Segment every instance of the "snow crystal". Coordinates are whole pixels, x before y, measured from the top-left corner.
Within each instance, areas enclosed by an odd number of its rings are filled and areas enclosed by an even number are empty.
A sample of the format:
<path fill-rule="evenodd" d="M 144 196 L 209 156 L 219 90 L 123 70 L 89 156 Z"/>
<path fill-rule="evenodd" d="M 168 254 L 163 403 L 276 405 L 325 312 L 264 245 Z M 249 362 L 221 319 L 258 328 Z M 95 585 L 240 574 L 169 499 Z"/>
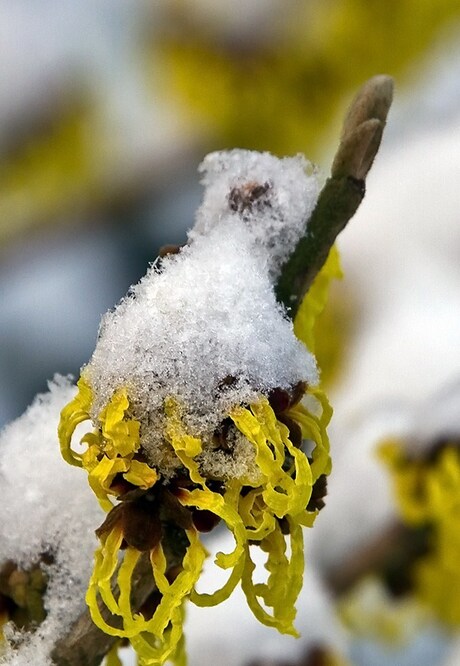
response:
<path fill-rule="evenodd" d="M 287 389 L 301 381 L 317 383 L 315 359 L 294 336 L 292 324 L 276 301 L 272 282 L 274 274 L 297 242 L 316 199 L 316 179 L 305 175 L 305 161 L 301 157 L 279 160 L 268 154 L 232 151 L 209 155 L 204 162 L 206 191 L 189 244 L 177 254 L 165 256 L 160 265 L 155 265 L 113 312 L 109 312 L 103 319 L 95 352 L 85 372 L 94 392 L 93 421 L 118 387 L 127 387 L 133 417 L 141 422 L 141 442 L 151 463 L 167 474 L 176 463 L 162 444 L 161 416 L 164 399 L 172 394 L 184 408 L 183 418 L 188 430 L 206 440 L 234 405 L 252 402 L 276 387 Z M 241 464 L 250 466 L 250 460 Z"/>
<path fill-rule="evenodd" d="M 94 549 L 97 544 L 94 531 L 103 520 L 102 513 L 82 471 L 65 463 L 60 454 L 56 431 L 60 410 L 75 395 L 75 389 L 66 378 L 56 377 L 47 394 L 39 395 L 24 415 L 5 428 L 0 438 L 0 503 L 2 507 L 2 519 L 0 525 L 0 566 L 10 559 L 26 570 L 37 563 L 43 554 L 53 555 L 54 562 L 44 566 L 49 577 L 45 601 L 47 617 L 34 633 L 21 635 L 10 629 L 11 638 L 19 641 L 18 649 L 6 649 L 6 653 L 0 657 L 0 663 L 17 666 L 33 663 L 42 666 L 49 663 L 49 653 L 56 639 L 84 609 L 84 596 L 88 583 Z"/>

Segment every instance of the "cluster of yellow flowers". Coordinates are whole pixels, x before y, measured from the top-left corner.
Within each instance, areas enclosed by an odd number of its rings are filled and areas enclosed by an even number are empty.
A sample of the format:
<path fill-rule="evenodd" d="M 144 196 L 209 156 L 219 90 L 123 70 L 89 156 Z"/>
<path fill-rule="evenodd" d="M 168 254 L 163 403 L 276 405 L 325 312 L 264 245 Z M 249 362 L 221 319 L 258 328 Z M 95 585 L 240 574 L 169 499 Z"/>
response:
<path fill-rule="evenodd" d="M 438 618 L 449 626 L 458 626 L 460 622 L 460 602 L 458 594 L 460 583 L 460 451 L 457 441 L 446 441 L 423 456 L 410 455 L 406 452 L 402 444 L 396 441 L 388 441 L 380 447 L 380 455 L 392 472 L 395 492 L 400 513 L 405 524 L 415 529 L 426 527 L 429 531 L 428 552 L 413 563 L 413 578 L 417 597 L 423 602 L 428 605 Z"/>
<path fill-rule="evenodd" d="M 183 599 L 189 596 L 196 605 L 212 606 L 226 600 L 240 580 L 252 612 L 260 621 L 294 636 L 295 601 L 301 588 L 304 568 L 302 526 L 311 527 L 318 512 L 311 494 L 321 477 L 330 471 L 329 447 L 326 429 L 332 412 L 321 389 L 307 389 L 307 394 L 318 404 L 319 416 L 315 415 L 297 400 L 302 396 L 302 389 L 286 406 L 278 415 L 265 396 L 249 407 L 237 406 L 229 414 L 232 424 L 254 445 L 260 477 L 257 481 L 246 478 L 235 478 L 215 489 L 201 474 L 196 458 L 202 450 L 201 440 L 188 434 L 182 425 L 179 404 L 171 397 L 164 404 L 166 420 L 164 436 L 182 463 L 183 475 L 170 484 L 162 484 L 156 471 L 143 461 L 139 438 L 139 423 L 129 418 L 129 402 L 126 390 L 115 391 L 110 403 L 99 415 L 99 426 L 81 439 L 88 447 L 83 454 L 71 449 L 71 437 L 77 425 L 89 417 L 92 399 L 91 388 L 83 376 L 79 382 L 79 393 L 63 411 L 59 433 L 63 456 L 69 463 L 85 467 L 92 488 L 109 516 L 98 532 L 101 542 L 86 599 L 94 621 L 107 634 L 128 638 L 146 664 L 161 663 L 182 647 Z M 212 514 L 214 524 L 221 518 L 234 536 L 236 545 L 232 553 L 218 553 L 215 564 L 231 571 L 227 584 L 212 594 L 198 594 L 194 589 L 207 553 L 198 536 L 204 519 L 200 511 Z M 132 575 L 142 552 L 149 552 L 153 576 L 161 598 L 150 620 L 132 610 L 130 599 Z M 168 576 L 168 563 L 163 546 L 163 522 L 174 521 L 183 531 L 188 541 L 179 572 L 172 582 Z M 268 555 L 266 567 L 270 575 L 265 583 L 253 583 L 252 575 L 255 567 L 249 550 L 252 544 L 258 544 Z M 111 626 L 103 618 L 98 605 L 98 594 L 111 613 L 124 619 L 122 628 Z M 300 427 L 301 437 L 315 443 L 310 460 L 301 450 L 291 433 L 296 427 Z M 112 586 L 120 549 L 126 550 L 117 574 L 119 597 L 115 598 Z M 285 533 L 291 535 L 290 558 L 286 553 Z M 109 496 L 116 496 L 122 502 L 114 507 Z"/>

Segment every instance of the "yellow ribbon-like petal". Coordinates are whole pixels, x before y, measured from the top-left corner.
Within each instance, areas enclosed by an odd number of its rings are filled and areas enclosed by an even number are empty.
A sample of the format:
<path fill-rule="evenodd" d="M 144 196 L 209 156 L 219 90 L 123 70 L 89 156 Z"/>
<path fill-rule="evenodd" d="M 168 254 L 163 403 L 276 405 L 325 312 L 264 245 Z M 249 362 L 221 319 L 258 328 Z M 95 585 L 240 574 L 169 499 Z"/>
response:
<path fill-rule="evenodd" d="M 254 584 L 252 578 L 255 567 L 248 552 L 245 567 L 242 578 L 242 587 L 250 607 L 257 619 L 265 625 L 275 627 L 282 633 L 299 636 L 293 625 L 296 612 L 295 603 L 302 586 L 304 565 L 303 552 L 303 539 L 301 527 L 289 519 L 291 534 L 291 558 L 288 559 L 285 552 L 286 546 L 284 538 L 279 527 L 261 542 L 261 546 L 268 554 L 268 559 L 266 565 L 269 575 L 267 582 Z M 268 613 L 267 609 L 261 605 L 259 598 L 263 599 L 265 606 L 273 608 L 273 614 Z"/>
<path fill-rule="evenodd" d="M 166 419 L 165 436 L 173 447 L 178 457 L 189 472 L 191 480 L 200 485 L 204 485 L 206 483 L 200 474 L 198 464 L 192 459 L 200 453 L 202 449 L 202 443 L 200 439 L 187 434 L 180 417 L 180 409 L 176 400 L 169 396 L 165 401 L 164 408 Z"/>
<path fill-rule="evenodd" d="M 116 390 L 108 404 L 98 417 L 102 425 L 102 433 L 105 440 L 105 451 L 109 457 L 113 457 L 117 455 L 125 457 L 136 452 L 140 447 L 139 435 L 140 423 L 132 419 L 127 419 L 125 415 L 129 407 L 129 403 L 126 388 Z"/>
<path fill-rule="evenodd" d="M 146 490 L 154 485 L 157 481 L 159 477 L 157 471 L 149 466 L 147 463 L 141 462 L 134 459 L 130 462 L 128 471 L 123 474 L 124 479 L 130 483 L 142 489 Z"/>
<path fill-rule="evenodd" d="M 61 412 L 60 420 L 58 428 L 58 435 L 60 446 L 61 454 L 65 461 L 72 465 L 82 467 L 81 459 L 82 455 L 72 450 L 71 445 L 72 436 L 77 426 L 82 422 L 90 418 L 89 412 L 92 402 L 92 392 L 90 386 L 82 376 L 77 384 L 78 390 L 77 395 L 65 406 Z"/>

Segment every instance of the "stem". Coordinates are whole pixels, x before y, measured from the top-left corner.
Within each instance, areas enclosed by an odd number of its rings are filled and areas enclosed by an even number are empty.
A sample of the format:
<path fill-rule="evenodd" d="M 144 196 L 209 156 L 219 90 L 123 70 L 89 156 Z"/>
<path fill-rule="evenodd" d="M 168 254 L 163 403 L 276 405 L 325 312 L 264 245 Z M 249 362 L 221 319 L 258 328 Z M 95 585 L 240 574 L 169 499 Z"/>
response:
<path fill-rule="evenodd" d="M 372 78 L 359 90 L 351 105 L 344 122 L 341 141 L 332 165 L 331 174 L 320 194 L 315 208 L 305 227 L 305 233 L 298 243 L 293 253 L 283 267 L 276 288 L 277 300 L 284 305 L 290 317 L 294 319 L 301 302 L 327 258 L 330 250 L 339 234 L 354 215 L 365 194 L 365 179 L 379 148 L 388 112 L 392 102 L 393 86 L 392 78 L 381 75 Z"/>

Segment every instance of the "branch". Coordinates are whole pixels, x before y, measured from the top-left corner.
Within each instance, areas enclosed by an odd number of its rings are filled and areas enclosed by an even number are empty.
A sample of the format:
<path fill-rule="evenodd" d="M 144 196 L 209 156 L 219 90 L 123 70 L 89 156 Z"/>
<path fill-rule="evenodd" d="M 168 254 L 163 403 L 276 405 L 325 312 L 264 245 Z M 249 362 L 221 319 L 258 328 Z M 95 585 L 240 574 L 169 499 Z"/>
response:
<path fill-rule="evenodd" d="M 58 666 L 98 666 L 114 644 L 118 639 L 104 633 L 93 623 L 88 610 L 86 609 L 61 639 L 57 642 L 52 654 L 53 662 Z M 140 560 L 136 568 L 132 583 L 132 606 L 139 609 L 156 589 L 148 556 L 144 555 Z M 112 615 L 105 605 L 101 602 L 99 606 L 101 613 L 105 620 L 113 626 L 117 626 L 119 618 Z M 115 590 L 116 596 L 118 596 L 118 590 Z"/>
<path fill-rule="evenodd" d="M 392 102 L 393 82 L 389 76 L 381 75 L 372 78 L 360 89 L 352 103 L 345 119 L 340 144 L 332 165 L 331 173 L 320 194 L 315 208 L 306 226 L 306 232 L 299 242 L 293 253 L 283 267 L 276 289 L 278 301 L 284 304 L 291 318 L 293 319 L 304 297 L 317 274 L 325 263 L 331 248 L 339 234 L 356 212 L 365 194 L 365 179 L 379 148 L 388 112 Z"/>
<path fill-rule="evenodd" d="M 399 550 L 408 537 L 408 529 L 399 522 L 389 523 L 377 536 L 358 547 L 348 556 L 326 569 L 323 575 L 327 587 L 334 595 L 339 597 L 348 592 L 358 582 L 368 575 L 382 571 L 387 561 L 392 558 L 393 553 Z"/>
<path fill-rule="evenodd" d="M 432 536 L 429 526 L 412 527 L 395 520 L 390 522 L 376 535 L 353 550 L 351 554 L 325 569 L 323 573 L 323 578 L 328 588 L 334 596 L 340 597 L 347 593 L 359 582 L 371 574 L 378 576 L 388 591 L 395 597 L 399 597 L 411 592 L 414 584 L 414 566 L 421 558 L 429 553 Z"/>
<path fill-rule="evenodd" d="M 392 80 L 385 76 L 377 76 L 366 83 L 356 97 L 345 120 L 341 142 L 332 166 L 331 175 L 322 191 L 303 238 L 299 242 L 294 252 L 283 268 L 277 288 L 277 294 L 280 301 L 284 303 L 292 317 L 314 278 L 324 263 L 337 236 L 357 209 L 364 195 L 365 177 L 371 166 L 379 146 L 392 97 Z M 117 639 L 106 635 L 92 623 L 89 613 L 85 611 L 56 645 L 52 656 L 56 666 L 97 666 Z M 140 608 L 156 588 L 147 557 L 142 557 L 132 582 L 132 608 Z M 105 606 L 101 604 L 100 608 L 104 617 L 115 625 L 116 618 L 110 615 Z M 173 551 L 174 544 L 168 543 L 172 553 L 169 558 L 170 568 L 177 566 L 177 560 Z"/>

